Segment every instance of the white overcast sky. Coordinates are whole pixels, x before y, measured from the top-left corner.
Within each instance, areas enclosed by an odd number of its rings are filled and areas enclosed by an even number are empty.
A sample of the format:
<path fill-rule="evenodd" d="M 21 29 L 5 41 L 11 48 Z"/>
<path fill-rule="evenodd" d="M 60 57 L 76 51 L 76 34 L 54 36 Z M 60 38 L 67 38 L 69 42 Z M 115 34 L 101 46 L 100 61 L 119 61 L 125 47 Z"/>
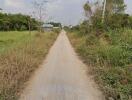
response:
<path fill-rule="evenodd" d="M 46 5 L 47 11 L 46 11 L 48 19 L 55 21 L 60 22 L 66 25 L 73 24 L 73 25 L 77 24 L 82 20 L 84 15 L 83 10 L 83 6 L 82 8 L 83 4 L 88 0 L 46 0 L 50 2 Z M 31 13 L 33 8 L 32 4 L 34 0 L 0 0 L 0 8 L 4 9 L 4 11 L 11 13 L 22 13 L 27 14 Z M 127 8 L 126 12 L 130 14 L 132 14 L 132 0 L 125 0 L 126 6 L 127 4 Z M 36 0 L 39 1 L 41 0 Z"/>

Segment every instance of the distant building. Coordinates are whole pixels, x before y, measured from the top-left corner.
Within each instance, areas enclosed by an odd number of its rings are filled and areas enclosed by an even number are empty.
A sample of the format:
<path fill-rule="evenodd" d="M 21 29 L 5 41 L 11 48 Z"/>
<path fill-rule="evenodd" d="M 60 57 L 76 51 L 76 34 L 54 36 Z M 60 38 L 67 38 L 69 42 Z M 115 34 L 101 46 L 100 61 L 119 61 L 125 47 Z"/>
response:
<path fill-rule="evenodd" d="M 54 27 L 53 25 L 49 24 L 43 24 L 42 29 L 47 32 L 52 31 Z"/>
<path fill-rule="evenodd" d="M 55 29 L 60 29 L 60 27 L 52 27 Z"/>

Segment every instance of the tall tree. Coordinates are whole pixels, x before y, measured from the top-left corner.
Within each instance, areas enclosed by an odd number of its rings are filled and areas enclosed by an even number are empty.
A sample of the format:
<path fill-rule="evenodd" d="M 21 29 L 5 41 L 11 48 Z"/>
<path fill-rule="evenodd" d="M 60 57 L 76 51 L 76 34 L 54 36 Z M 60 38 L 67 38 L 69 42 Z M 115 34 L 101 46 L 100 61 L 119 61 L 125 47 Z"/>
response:
<path fill-rule="evenodd" d="M 107 14 L 118 13 L 124 13 L 126 5 L 125 6 L 124 0 L 107 0 L 106 6 L 106 10 Z"/>
<path fill-rule="evenodd" d="M 41 0 L 43 1 L 36 1 L 33 3 L 35 10 L 34 12 L 35 16 L 35 18 L 36 16 L 39 21 L 39 27 L 38 25 L 39 29 L 39 32 L 43 31 L 42 30 L 41 26 L 42 28 L 42 24 L 46 13 L 45 9 L 46 11 L 45 4 L 49 1 L 45 0 Z"/>
<path fill-rule="evenodd" d="M 90 4 L 88 0 L 84 5 L 83 7 L 85 12 L 85 15 L 89 20 L 92 15 L 92 9 Z"/>

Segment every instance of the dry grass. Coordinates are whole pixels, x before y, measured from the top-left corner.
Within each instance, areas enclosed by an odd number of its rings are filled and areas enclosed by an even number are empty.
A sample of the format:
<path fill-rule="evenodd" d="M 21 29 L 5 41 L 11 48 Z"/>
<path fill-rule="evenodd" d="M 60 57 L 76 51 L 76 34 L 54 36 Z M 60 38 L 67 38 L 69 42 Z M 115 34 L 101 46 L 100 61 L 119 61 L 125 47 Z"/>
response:
<path fill-rule="evenodd" d="M 48 52 L 49 49 L 55 40 L 57 36 L 57 33 L 45 33 L 43 34 L 35 35 L 34 39 L 31 41 L 27 42 L 27 43 L 20 46 L 7 52 L 2 55 L 0 55 L 0 100 L 17 100 L 21 92 L 25 85 L 24 85 L 28 80 L 29 78 L 32 74 L 37 67 L 38 69 L 39 64 L 41 64 L 44 58 Z"/>

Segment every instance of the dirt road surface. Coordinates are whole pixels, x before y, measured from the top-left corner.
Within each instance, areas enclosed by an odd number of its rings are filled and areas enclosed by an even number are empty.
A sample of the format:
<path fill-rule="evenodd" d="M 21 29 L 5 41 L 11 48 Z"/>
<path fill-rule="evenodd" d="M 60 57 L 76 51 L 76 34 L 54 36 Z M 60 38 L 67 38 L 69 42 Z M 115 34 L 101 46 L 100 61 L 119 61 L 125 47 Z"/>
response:
<path fill-rule="evenodd" d="M 36 72 L 33 76 L 28 84 L 28 85 L 20 99 L 21 100 L 104 100 L 101 92 L 100 92 L 95 84 L 91 78 L 91 76 L 88 76 L 86 72 L 86 67 L 79 59 L 75 53 L 66 35 L 65 31 L 62 31 L 58 37 L 55 43 L 52 47 L 44 63 Z"/>

